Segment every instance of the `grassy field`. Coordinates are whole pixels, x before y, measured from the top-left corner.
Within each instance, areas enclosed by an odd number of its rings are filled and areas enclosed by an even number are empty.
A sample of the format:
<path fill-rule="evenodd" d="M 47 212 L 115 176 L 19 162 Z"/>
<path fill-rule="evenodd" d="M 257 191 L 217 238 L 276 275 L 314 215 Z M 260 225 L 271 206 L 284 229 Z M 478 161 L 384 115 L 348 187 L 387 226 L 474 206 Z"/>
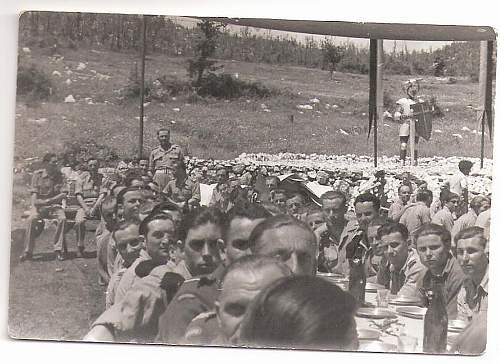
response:
<path fill-rule="evenodd" d="M 172 130 L 172 140 L 185 148 L 190 155 L 205 158 L 231 159 L 243 152 L 262 152 L 275 153 L 283 151 L 306 153 L 368 155 L 372 153 L 372 139 L 367 140 L 366 127 L 368 123 L 368 77 L 364 75 L 336 73 L 332 82 L 327 72 L 316 69 L 226 61 L 220 61 L 227 73 L 238 74 L 239 79 L 259 81 L 266 86 L 279 90 L 280 95 L 262 99 L 241 99 L 230 101 L 206 99 L 195 102 L 185 96 L 172 97 L 166 103 L 152 102 L 145 108 L 145 150 L 146 154 L 156 143 L 156 128 L 168 125 Z M 61 151 L 65 140 L 87 139 L 110 145 L 122 156 L 132 156 L 137 150 L 139 124 L 138 119 L 139 112 L 138 99 L 119 100 L 119 90 L 126 86 L 137 55 L 90 50 L 62 50 L 64 60 L 54 61 L 44 49 L 32 49 L 30 54 L 20 57 L 20 64 L 34 63 L 51 77 L 57 89 L 47 102 L 29 102 L 19 97 L 16 110 L 16 137 L 15 156 L 21 158 L 38 156 L 47 151 Z M 425 78 L 421 93 L 436 96 L 445 114 L 444 118 L 435 120 L 434 125 L 442 133 L 434 133 L 431 142 L 422 143 L 420 154 L 424 156 L 479 156 L 480 136 L 461 129 L 479 130 L 475 110 L 478 100 L 478 84 L 459 79 L 456 84 L 444 84 L 433 78 Z M 151 81 L 163 75 L 180 80 L 186 80 L 185 59 L 152 55 L 147 57 L 146 78 Z M 398 124 L 386 120 L 379 128 L 379 154 L 391 156 L 398 154 Z M 403 96 L 401 85 L 407 77 L 385 75 L 384 88 L 393 101 Z M 319 99 L 313 110 L 298 110 L 297 105 L 308 104 L 311 98 Z M 486 141 L 486 157 L 492 157 L 492 144 Z M 77 103 L 64 103 L 64 98 L 71 94 Z M 87 64 L 85 69 L 76 71 L 79 62 Z M 294 115 L 294 126 L 289 123 L 289 115 Z M 62 75 L 51 75 L 56 70 Z M 344 136 L 340 129 L 350 134 Z M 461 134 L 461 139 L 451 134 Z M 111 76 L 107 81 L 103 75 Z M 65 84 L 68 78 L 72 84 Z"/>

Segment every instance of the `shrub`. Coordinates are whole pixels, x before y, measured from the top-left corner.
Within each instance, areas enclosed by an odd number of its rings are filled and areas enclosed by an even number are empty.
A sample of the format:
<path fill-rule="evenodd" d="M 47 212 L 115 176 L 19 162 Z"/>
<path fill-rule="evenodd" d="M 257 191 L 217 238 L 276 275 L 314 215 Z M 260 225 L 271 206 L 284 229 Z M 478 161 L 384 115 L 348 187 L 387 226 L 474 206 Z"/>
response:
<path fill-rule="evenodd" d="M 102 161 L 115 161 L 119 159 L 118 155 L 112 148 L 107 145 L 103 145 L 99 144 L 92 140 L 73 140 L 67 141 L 63 144 L 63 150 L 62 154 L 64 159 L 71 155 L 78 160 L 82 161 L 87 160 L 91 157 L 97 158 Z"/>
<path fill-rule="evenodd" d="M 272 90 L 258 82 L 249 82 L 236 79 L 229 74 L 220 74 L 210 73 L 201 79 L 197 92 L 201 96 L 210 96 L 222 99 L 233 99 L 245 96 L 248 97 L 252 97 L 265 98 L 277 94 L 277 90 Z"/>
<path fill-rule="evenodd" d="M 17 95 L 25 95 L 34 100 L 47 100 L 54 92 L 54 87 L 50 78 L 42 71 L 38 69 L 33 65 L 26 66 L 20 65 L 17 74 Z"/>

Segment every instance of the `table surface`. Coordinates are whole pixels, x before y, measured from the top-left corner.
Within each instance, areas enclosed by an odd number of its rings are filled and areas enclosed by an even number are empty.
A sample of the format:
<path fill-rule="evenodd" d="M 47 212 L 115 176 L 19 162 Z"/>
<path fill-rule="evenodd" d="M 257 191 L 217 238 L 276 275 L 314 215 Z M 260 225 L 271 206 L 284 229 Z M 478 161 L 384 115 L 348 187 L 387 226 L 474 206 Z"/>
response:
<path fill-rule="evenodd" d="M 385 343 L 394 345 L 398 348 L 398 338 L 397 334 L 402 328 L 407 336 L 411 336 L 417 338 L 417 345 L 413 353 L 423 353 L 423 343 L 424 319 L 417 319 L 403 316 L 395 312 L 397 307 L 403 307 L 389 304 L 387 309 L 396 313 L 397 316 L 397 322 L 401 325 L 395 324 L 391 324 L 391 330 L 397 335 L 390 335 L 382 332 L 379 341 Z M 381 331 L 372 324 L 373 321 L 379 323 L 383 322 L 383 319 L 373 319 L 358 317 L 356 316 L 357 329 L 366 329 L 375 330 L 380 332 Z M 376 297 L 376 293 L 366 292 L 365 297 L 365 302 L 372 304 L 376 307 L 377 306 Z M 452 343 L 458 334 L 448 332 L 448 350 L 450 347 L 450 343 Z M 404 352 L 399 347 L 395 352 Z"/>

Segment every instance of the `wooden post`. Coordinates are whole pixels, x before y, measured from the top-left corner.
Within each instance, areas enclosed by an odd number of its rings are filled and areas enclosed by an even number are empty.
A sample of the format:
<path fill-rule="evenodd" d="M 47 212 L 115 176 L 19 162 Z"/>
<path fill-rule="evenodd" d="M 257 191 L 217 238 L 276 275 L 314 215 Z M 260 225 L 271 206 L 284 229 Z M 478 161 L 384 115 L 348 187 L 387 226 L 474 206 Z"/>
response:
<path fill-rule="evenodd" d="M 370 39 L 370 66 L 369 73 L 370 71 L 369 81 L 370 79 L 369 88 L 369 127 L 374 129 L 374 143 L 373 147 L 374 159 L 374 166 L 377 167 L 378 156 L 377 133 L 377 100 L 378 60 L 378 40 L 374 39 Z"/>
<path fill-rule="evenodd" d="M 480 69 L 479 76 L 480 98 L 480 106 L 481 130 L 481 148 L 480 155 L 481 159 L 480 166 L 482 169 L 484 165 L 485 129 L 485 125 L 487 120 L 491 139 L 492 135 L 492 65 L 493 41 L 480 41 Z"/>
<path fill-rule="evenodd" d="M 377 81 L 376 90 L 376 109 L 374 131 L 374 148 L 375 168 L 378 164 L 378 122 L 381 121 L 383 114 L 383 69 L 384 65 L 383 52 L 383 39 L 377 39 L 377 66 L 376 71 L 377 73 L 376 77 Z"/>
<path fill-rule="evenodd" d="M 415 165 L 415 132 L 416 134 L 415 125 L 415 120 L 412 116 L 409 120 L 410 120 L 410 133 L 409 137 L 410 163 L 411 166 Z"/>
<path fill-rule="evenodd" d="M 138 152 L 139 154 L 139 158 L 143 158 L 143 143 L 144 121 L 144 101 L 145 67 L 146 40 L 146 17 L 144 14 L 142 17 L 142 36 L 141 59 L 141 72 L 140 95 L 140 111 L 139 134 L 139 148 Z"/>

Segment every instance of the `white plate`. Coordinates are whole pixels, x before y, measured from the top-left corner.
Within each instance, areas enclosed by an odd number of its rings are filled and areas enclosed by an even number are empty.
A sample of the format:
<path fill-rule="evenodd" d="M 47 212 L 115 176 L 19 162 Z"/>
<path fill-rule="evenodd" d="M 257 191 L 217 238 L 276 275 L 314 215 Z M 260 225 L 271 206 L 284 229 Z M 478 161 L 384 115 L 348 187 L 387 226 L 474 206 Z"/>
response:
<path fill-rule="evenodd" d="M 379 331 L 371 329 L 358 329 L 357 331 L 359 340 L 377 340 L 379 339 L 381 334 Z"/>
<path fill-rule="evenodd" d="M 416 297 L 402 296 L 398 296 L 394 298 L 390 300 L 389 299 L 389 304 L 401 306 L 418 306 L 422 303 L 420 298 Z"/>
<path fill-rule="evenodd" d="M 448 331 L 453 332 L 462 332 L 468 325 L 468 323 L 464 321 L 460 320 L 452 320 L 448 322 Z"/>
<path fill-rule="evenodd" d="M 368 292 L 375 293 L 380 289 L 384 289 L 386 288 L 382 285 L 370 282 L 368 282 L 365 287 L 365 291 Z"/>
<path fill-rule="evenodd" d="M 410 306 L 408 307 L 398 307 L 396 310 L 397 313 L 403 316 L 416 319 L 423 319 L 427 310 L 426 308 L 418 307 L 414 306 Z"/>
<path fill-rule="evenodd" d="M 364 308 L 359 308 L 356 314 L 359 317 L 375 319 L 395 318 L 397 317 L 395 313 L 394 312 L 387 309 L 382 308 L 378 308 L 362 307 Z"/>

